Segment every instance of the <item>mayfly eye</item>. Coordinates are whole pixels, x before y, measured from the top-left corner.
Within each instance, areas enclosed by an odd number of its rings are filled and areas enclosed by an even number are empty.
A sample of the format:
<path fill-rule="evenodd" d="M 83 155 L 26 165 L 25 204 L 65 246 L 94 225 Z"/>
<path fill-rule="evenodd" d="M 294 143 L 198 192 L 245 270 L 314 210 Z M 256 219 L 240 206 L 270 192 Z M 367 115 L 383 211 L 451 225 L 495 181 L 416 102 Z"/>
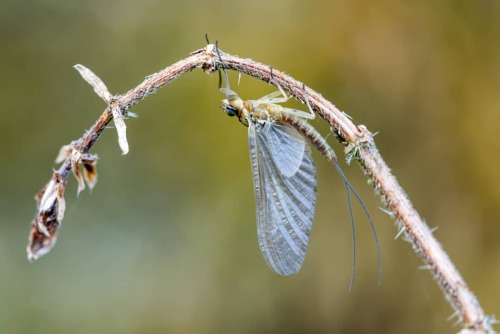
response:
<path fill-rule="evenodd" d="M 233 117 L 238 115 L 238 111 L 237 108 L 231 105 L 227 105 L 225 109 L 228 115 L 228 116 Z"/>

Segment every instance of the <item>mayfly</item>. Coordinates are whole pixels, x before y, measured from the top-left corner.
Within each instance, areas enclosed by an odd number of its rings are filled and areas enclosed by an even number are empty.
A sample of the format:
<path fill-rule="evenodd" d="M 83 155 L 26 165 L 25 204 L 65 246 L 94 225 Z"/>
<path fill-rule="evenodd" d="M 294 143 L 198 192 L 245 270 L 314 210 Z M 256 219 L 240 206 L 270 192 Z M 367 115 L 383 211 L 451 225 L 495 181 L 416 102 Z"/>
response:
<path fill-rule="evenodd" d="M 332 163 L 345 184 L 353 232 L 353 240 L 355 244 L 354 228 L 350 196 L 350 190 L 362 206 L 373 230 L 379 257 L 379 282 L 381 272 L 379 243 L 373 222 L 366 207 L 357 193 L 348 181 L 338 163 L 335 153 L 322 136 L 306 121 L 316 116 L 307 102 L 310 113 L 284 107 L 277 104 L 285 102 L 290 99 L 278 84 L 279 91 L 267 95 L 260 99 L 244 101 L 234 92 L 229 89 L 227 74 L 222 63 L 227 88 L 220 88 L 227 98 L 222 101 L 221 108 L 230 116 L 236 116 L 242 124 L 248 127 L 248 136 L 256 205 L 258 241 L 263 257 L 271 269 L 281 275 L 289 275 L 297 273 L 300 269 L 304 260 L 313 223 L 315 209 L 317 181 L 316 168 L 311 156 L 311 151 L 305 139 Z M 351 288 L 354 277 L 355 257 L 355 248 L 353 248 L 353 269 L 351 279 Z"/>

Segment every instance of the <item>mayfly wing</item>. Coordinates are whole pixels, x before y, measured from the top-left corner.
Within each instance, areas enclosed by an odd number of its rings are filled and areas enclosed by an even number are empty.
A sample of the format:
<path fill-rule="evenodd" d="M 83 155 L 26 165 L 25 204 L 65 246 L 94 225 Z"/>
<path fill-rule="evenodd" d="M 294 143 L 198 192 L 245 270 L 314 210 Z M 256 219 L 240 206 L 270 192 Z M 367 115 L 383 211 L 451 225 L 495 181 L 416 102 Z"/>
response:
<path fill-rule="evenodd" d="M 305 143 L 298 145 L 281 142 L 282 149 L 277 149 L 278 142 L 271 138 L 290 138 L 290 136 L 304 140 L 293 127 L 285 123 L 274 122 L 256 123 L 249 122 L 249 142 L 256 201 L 258 242 L 263 256 L 270 268 L 280 275 L 290 275 L 298 272 L 304 260 L 313 223 L 316 198 L 316 169 L 310 154 L 310 149 Z M 291 157 L 302 157 L 294 174 L 286 175 L 281 171 L 282 161 L 286 161 Z"/>
<path fill-rule="evenodd" d="M 294 128 L 286 123 L 275 122 L 277 123 L 270 123 L 262 129 L 265 138 L 267 138 L 269 150 L 276 166 L 283 176 L 288 178 L 296 174 L 297 170 L 301 167 L 306 149 L 307 146 L 304 137 Z"/>

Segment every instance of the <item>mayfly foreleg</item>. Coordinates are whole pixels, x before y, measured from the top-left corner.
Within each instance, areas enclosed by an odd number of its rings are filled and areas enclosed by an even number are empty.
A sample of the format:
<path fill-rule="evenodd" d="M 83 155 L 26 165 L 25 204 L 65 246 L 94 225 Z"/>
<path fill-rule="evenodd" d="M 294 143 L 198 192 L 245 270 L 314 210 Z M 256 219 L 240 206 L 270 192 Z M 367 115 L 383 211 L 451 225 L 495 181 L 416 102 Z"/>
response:
<path fill-rule="evenodd" d="M 309 99 L 306 92 L 305 86 L 304 82 L 302 85 L 302 89 L 304 94 L 304 99 L 309 111 L 312 116 L 311 120 L 315 118 L 315 114 L 314 111 L 311 106 L 309 102 Z"/>
<path fill-rule="evenodd" d="M 268 103 L 275 104 L 284 103 L 288 101 L 290 97 L 288 96 L 280 85 L 276 84 L 279 90 L 269 94 L 263 97 L 258 100 L 260 103 Z M 281 94 L 281 97 L 277 97 L 280 96 Z"/>
<path fill-rule="evenodd" d="M 273 105 L 277 106 L 278 103 L 283 103 L 289 100 L 290 96 L 288 96 L 280 85 L 276 83 L 277 88 L 278 87 L 279 91 L 274 92 L 263 97 L 255 102 L 255 105 L 264 104 Z M 282 112 L 302 118 L 307 119 L 315 119 L 315 114 L 309 104 L 308 100 L 306 98 L 306 103 L 308 106 L 309 112 L 305 112 L 300 110 L 284 107 L 279 106 L 280 112 Z M 276 97 L 280 95 L 283 97 Z"/>
<path fill-rule="evenodd" d="M 227 87 L 221 88 L 222 79 L 221 81 L 220 71 L 219 74 L 219 90 L 226 95 L 226 98 L 228 101 L 237 97 L 236 93 L 232 92 L 230 89 L 229 85 L 229 81 L 226 69 L 226 65 L 225 64 L 222 60 L 220 52 L 218 46 L 218 41 L 216 41 L 215 44 L 216 51 L 220 61 L 225 80 L 225 86 Z M 208 40 L 207 34 L 206 36 L 207 40 Z"/>

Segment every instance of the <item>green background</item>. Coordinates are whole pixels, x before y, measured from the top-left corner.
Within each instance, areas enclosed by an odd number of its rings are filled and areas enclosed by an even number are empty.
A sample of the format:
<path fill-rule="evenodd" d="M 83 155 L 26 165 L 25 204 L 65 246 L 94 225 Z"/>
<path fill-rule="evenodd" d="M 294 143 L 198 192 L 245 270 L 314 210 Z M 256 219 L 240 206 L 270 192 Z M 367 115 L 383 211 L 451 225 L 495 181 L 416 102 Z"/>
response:
<path fill-rule="evenodd" d="M 132 109 L 140 118 L 127 121 L 130 153 L 122 157 L 114 130 L 106 131 L 91 151 L 99 155 L 97 188 L 76 198 L 76 182 L 71 178 L 66 192 L 67 210 L 57 245 L 50 254 L 31 265 L 26 259 L 25 248 L 35 205 L 33 197 L 49 179 L 59 147 L 77 138 L 98 118 L 105 106 L 71 66 L 80 62 L 100 76 L 114 95 L 124 93 L 150 75 L 205 46 L 205 32 L 227 53 L 251 58 L 285 72 L 312 87 L 377 135 L 378 148 L 416 207 L 441 242 L 489 314 L 500 314 L 500 182 L 498 168 L 500 161 L 500 6 L 498 1 L 260 1 L 23 1 L 5 0 L 0 3 L 0 162 L 0 333 L 444 333 L 453 333 L 459 330 L 448 317 L 453 313 L 427 271 L 417 269 L 422 264 L 403 239 L 393 240 L 397 232 L 391 219 L 379 209 L 380 204 L 357 165 L 345 166 L 342 147 L 329 137 L 351 182 L 361 194 L 376 221 L 383 254 L 383 283 L 377 287 L 376 253 L 371 230 L 357 207 L 358 264 L 353 292 L 348 293 L 351 264 L 351 240 L 346 201 L 340 179 L 321 156 L 314 155 L 319 175 L 317 213 L 306 261 L 299 275 L 283 278 L 268 269 L 257 246 L 254 201 L 245 127 L 219 110 L 221 95 L 217 88 L 217 76 L 209 77 L 199 70 L 188 73 Z M 236 74 L 230 73 L 232 88 L 244 99 L 256 99 L 274 90 L 268 85 L 243 75 L 238 86 Z M 329 131 L 322 120 L 311 121 L 324 135 Z"/>

